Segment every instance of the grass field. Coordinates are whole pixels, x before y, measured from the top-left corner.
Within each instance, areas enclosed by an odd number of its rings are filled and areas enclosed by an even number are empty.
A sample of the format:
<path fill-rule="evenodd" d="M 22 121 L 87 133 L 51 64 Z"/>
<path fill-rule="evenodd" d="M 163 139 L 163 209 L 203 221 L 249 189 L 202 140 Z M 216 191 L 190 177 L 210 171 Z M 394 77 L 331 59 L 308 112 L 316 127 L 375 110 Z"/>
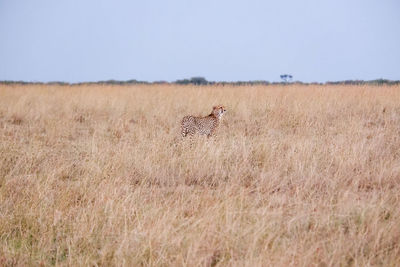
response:
<path fill-rule="evenodd" d="M 0 85 L 0 265 L 33 265 L 212 266 L 216 265 L 255 266 L 364 266 L 373 265 L 396 266 L 400 261 L 400 86 L 299 86 L 211 86 L 207 87 L 163 85 L 110 86 L 92 85 L 72 86 L 28 85 Z M 227 111 L 216 138 L 196 138 L 192 141 L 180 139 L 180 120 L 185 115 L 208 115 L 215 104 L 225 104 Z"/>

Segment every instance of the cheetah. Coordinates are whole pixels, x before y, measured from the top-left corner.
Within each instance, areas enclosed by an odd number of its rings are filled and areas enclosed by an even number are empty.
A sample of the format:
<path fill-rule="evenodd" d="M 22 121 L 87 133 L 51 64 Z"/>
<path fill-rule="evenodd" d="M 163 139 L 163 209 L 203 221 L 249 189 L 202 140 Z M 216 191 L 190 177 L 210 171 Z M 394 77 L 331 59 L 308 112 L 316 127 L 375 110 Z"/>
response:
<path fill-rule="evenodd" d="M 205 117 L 186 116 L 182 119 L 181 126 L 181 131 L 182 137 L 186 137 L 188 134 L 191 136 L 195 135 L 196 133 L 200 135 L 205 135 L 208 137 L 212 136 L 215 132 L 219 125 L 219 122 L 226 110 L 223 106 L 214 106 L 211 114 Z"/>

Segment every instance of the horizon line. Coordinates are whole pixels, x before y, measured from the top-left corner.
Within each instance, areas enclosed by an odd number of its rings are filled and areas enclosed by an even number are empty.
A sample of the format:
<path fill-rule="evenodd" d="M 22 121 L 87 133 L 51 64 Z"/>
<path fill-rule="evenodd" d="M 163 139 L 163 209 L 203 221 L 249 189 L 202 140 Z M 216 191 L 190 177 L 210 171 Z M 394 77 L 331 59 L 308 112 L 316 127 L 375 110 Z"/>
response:
<path fill-rule="evenodd" d="M 105 80 L 89 81 L 72 82 L 62 81 L 46 81 L 48 82 L 40 81 L 12 80 L 0 80 L 0 84 L 61 84 L 68 85 L 91 84 L 177 84 L 181 85 L 190 84 L 201 85 L 224 84 L 325 84 L 348 83 L 371 83 L 400 84 L 400 80 L 394 80 L 382 78 L 378 78 L 370 80 L 355 79 L 337 80 L 321 82 L 317 81 L 309 82 L 305 82 L 298 80 L 277 81 L 259 80 L 247 80 L 225 81 L 210 81 L 203 77 L 199 76 L 194 76 L 194 77 L 175 80 L 176 81 L 157 80 L 151 81 L 131 79 L 123 80 L 109 79 Z"/>

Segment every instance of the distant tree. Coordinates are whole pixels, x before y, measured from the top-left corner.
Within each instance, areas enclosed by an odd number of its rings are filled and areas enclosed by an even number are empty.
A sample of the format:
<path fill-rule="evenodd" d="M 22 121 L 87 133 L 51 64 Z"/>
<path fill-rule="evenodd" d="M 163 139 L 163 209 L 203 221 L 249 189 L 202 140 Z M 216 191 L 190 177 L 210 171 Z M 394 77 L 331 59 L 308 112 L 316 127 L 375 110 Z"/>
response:
<path fill-rule="evenodd" d="M 140 82 L 135 79 L 129 79 L 131 80 L 127 80 L 126 83 L 133 84 L 139 83 Z"/>
<path fill-rule="evenodd" d="M 208 83 L 208 81 L 203 77 L 192 77 L 190 80 L 191 83 L 197 85 L 207 85 Z"/>
<path fill-rule="evenodd" d="M 190 80 L 186 79 L 181 79 L 183 80 L 178 80 L 174 83 L 179 84 L 189 84 L 190 82 Z"/>
<path fill-rule="evenodd" d="M 203 77 L 193 77 L 190 79 L 186 79 L 178 80 L 174 83 L 179 84 L 189 84 L 200 85 L 204 85 L 211 84 Z"/>
<path fill-rule="evenodd" d="M 283 74 L 281 75 L 280 76 L 280 77 L 283 81 L 284 82 L 286 83 L 292 81 L 293 76 L 289 74 Z"/>

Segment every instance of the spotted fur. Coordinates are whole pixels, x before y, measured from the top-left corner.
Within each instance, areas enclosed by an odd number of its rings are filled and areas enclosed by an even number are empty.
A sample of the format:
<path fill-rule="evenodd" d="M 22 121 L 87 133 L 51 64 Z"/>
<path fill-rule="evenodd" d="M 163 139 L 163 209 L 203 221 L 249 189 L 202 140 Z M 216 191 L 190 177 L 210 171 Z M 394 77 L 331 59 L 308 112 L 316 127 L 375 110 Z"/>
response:
<path fill-rule="evenodd" d="M 184 138 L 188 135 L 192 136 L 196 134 L 202 135 L 206 135 L 208 137 L 212 136 L 215 132 L 219 125 L 220 120 L 222 116 L 227 110 L 222 106 L 214 106 L 211 114 L 205 117 L 186 116 L 182 119 L 181 126 L 181 133 Z"/>

